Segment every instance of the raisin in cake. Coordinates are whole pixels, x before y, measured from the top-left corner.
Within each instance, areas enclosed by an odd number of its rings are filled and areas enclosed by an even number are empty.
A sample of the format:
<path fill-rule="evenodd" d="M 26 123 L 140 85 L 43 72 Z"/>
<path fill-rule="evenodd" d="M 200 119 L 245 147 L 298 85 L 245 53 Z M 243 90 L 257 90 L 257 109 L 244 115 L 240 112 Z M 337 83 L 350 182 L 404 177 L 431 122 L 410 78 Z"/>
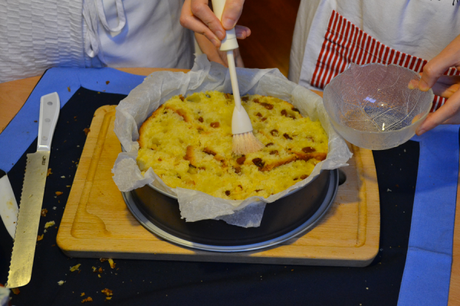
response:
<path fill-rule="evenodd" d="M 220 198 L 241 200 L 253 196 L 267 197 L 284 190 L 310 175 L 315 165 L 326 158 L 328 150 L 328 138 L 319 121 L 313 121 L 301 115 L 290 103 L 274 97 L 255 95 L 242 96 L 242 104 L 250 116 L 253 126 L 253 134 L 264 144 L 264 148 L 257 152 L 244 155 L 232 154 L 232 138 L 231 123 L 234 106 L 233 95 L 215 91 L 202 93 L 194 93 L 187 97 L 175 96 L 159 107 L 142 125 L 139 130 L 139 149 L 137 161 L 141 171 L 146 171 L 150 166 L 168 187 L 178 187 L 198 190 Z"/>

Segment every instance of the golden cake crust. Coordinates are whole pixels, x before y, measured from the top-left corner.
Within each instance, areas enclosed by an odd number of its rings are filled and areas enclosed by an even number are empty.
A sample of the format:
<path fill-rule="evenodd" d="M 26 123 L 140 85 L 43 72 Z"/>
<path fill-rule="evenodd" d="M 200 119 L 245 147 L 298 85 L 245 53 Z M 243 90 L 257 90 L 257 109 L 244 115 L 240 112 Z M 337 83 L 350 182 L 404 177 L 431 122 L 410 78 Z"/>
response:
<path fill-rule="evenodd" d="M 232 154 L 232 142 L 231 121 L 234 105 L 233 95 L 215 91 L 195 93 L 187 97 L 175 96 L 159 107 L 142 125 L 139 130 L 139 152 L 137 160 L 140 170 L 145 171 L 150 167 L 169 186 L 173 188 L 178 187 L 199 190 L 217 197 L 240 200 L 253 196 L 267 197 L 284 190 L 310 175 L 315 165 L 326 158 L 328 150 L 328 138 L 319 121 L 313 121 L 301 115 L 290 103 L 277 98 L 258 95 L 250 95 L 242 97 L 242 103 L 251 118 L 254 135 L 263 143 L 264 148 L 257 152 L 244 155 Z"/>

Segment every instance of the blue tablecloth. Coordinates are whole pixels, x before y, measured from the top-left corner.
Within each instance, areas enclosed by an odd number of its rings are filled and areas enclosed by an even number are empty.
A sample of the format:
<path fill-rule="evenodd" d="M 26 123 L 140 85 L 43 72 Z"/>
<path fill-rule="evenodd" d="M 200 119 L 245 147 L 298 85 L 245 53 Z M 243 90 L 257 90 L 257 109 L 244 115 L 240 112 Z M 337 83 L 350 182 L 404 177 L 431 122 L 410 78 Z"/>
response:
<path fill-rule="evenodd" d="M 127 95 L 135 87 L 141 83 L 145 77 L 126 73 L 110 68 L 91 69 L 65 68 L 52 68 L 45 73 L 17 115 L 4 130 L 0 135 L 0 168 L 7 173 L 38 135 L 38 131 L 37 122 L 38 118 L 40 97 L 51 92 L 57 92 L 60 98 L 61 109 L 80 87 L 96 91 Z"/>

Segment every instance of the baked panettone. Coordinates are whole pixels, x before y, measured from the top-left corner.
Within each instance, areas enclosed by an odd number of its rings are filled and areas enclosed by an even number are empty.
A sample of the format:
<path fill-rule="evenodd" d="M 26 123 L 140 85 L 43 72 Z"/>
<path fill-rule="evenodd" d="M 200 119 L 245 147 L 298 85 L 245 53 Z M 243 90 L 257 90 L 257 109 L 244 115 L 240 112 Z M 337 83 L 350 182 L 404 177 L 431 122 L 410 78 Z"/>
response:
<path fill-rule="evenodd" d="M 284 190 L 309 176 L 316 164 L 326 158 L 328 150 L 328 137 L 319 121 L 312 121 L 306 117 L 302 117 L 298 110 L 291 104 L 278 98 L 258 95 L 249 95 L 242 97 L 242 103 L 251 118 L 254 135 L 264 144 L 264 148 L 257 152 L 244 155 L 236 155 L 232 153 L 232 138 L 231 123 L 234 106 L 233 95 L 214 91 L 202 93 L 194 93 L 187 97 L 175 96 L 159 107 L 142 125 L 139 130 L 139 149 L 137 162 L 141 171 L 146 171 L 150 166 L 167 186 L 198 190 L 219 198 L 241 200 L 253 196 L 267 197 Z"/>

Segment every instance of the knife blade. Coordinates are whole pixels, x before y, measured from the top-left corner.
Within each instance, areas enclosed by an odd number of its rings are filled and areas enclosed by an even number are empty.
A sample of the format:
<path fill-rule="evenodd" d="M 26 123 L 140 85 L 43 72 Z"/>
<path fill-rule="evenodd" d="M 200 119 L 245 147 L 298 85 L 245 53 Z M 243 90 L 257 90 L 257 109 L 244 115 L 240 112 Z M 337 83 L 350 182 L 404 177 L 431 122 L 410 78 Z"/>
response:
<path fill-rule="evenodd" d="M 0 169 L 0 215 L 4 225 L 11 237 L 14 239 L 18 211 L 18 207 L 16 199 L 12 188 L 6 172 Z"/>
<path fill-rule="evenodd" d="M 9 273 L 6 288 L 16 288 L 24 286 L 30 282 L 41 214 L 41 211 L 45 188 L 46 179 L 48 172 L 48 166 L 51 148 L 51 141 L 59 114 L 60 108 L 60 101 L 57 93 L 52 93 L 41 97 L 40 104 L 39 123 L 37 143 L 37 150 L 35 153 L 27 154 L 27 161 L 19 208 L 17 224 L 12 253 Z"/>

